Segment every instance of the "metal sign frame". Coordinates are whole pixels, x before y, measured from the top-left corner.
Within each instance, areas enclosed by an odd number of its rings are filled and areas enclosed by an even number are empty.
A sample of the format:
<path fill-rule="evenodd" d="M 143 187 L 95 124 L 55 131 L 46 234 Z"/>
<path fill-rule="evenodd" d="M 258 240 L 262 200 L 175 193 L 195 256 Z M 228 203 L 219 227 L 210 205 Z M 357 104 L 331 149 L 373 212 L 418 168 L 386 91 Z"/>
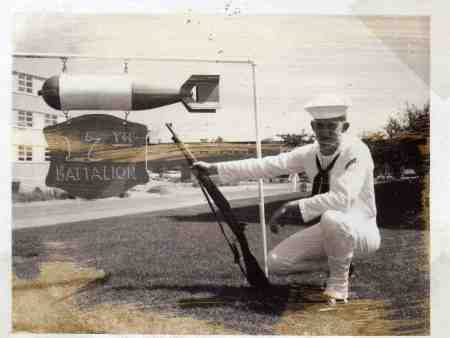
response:
<path fill-rule="evenodd" d="M 257 107 L 256 82 L 256 63 L 250 59 L 210 59 L 188 58 L 159 58 L 141 57 L 119 56 L 102 56 L 71 54 L 44 53 L 13 53 L 12 57 L 21 58 L 26 58 L 59 59 L 66 61 L 69 59 L 99 59 L 124 60 L 128 62 L 133 59 L 134 60 L 154 62 L 181 62 L 204 63 L 229 64 L 247 64 L 251 67 L 252 75 L 253 106 L 255 123 L 257 156 L 260 160 L 262 157 L 262 149 L 260 137 L 260 120 Z M 265 218 L 264 191 L 263 180 L 259 178 L 258 182 L 259 204 L 259 215 L 263 240 L 264 262 L 265 275 L 269 278 L 267 246 L 267 235 Z"/>

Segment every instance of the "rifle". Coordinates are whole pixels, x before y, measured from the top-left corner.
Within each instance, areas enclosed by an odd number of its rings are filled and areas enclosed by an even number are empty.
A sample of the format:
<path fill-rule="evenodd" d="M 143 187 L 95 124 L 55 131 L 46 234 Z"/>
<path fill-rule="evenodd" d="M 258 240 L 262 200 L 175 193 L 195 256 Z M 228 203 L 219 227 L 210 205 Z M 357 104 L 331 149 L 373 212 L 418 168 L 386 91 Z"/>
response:
<path fill-rule="evenodd" d="M 246 278 L 249 284 L 258 289 L 267 288 L 270 284 L 266 276 L 260 267 L 256 259 L 251 252 L 244 231 L 245 224 L 239 222 L 233 212 L 229 203 L 207 173 L 202 172 L 198 170 L 193 171 L 197 179 L 204 195 L 232 252 L 233 252 L 235 263 L 239 265 L 241 271 Z M 182 152 L 191 167 L 196 159 L 183 142 L 179 138 L 174 131 L 171 124 L 165 123 L 172 135 L 172 139 Z M 231 230 L 240 247 L 240 252 L 236 245 L 230 241 L 226 235 L 222 225 L 215 210 L 214 206 L 212 200 Z M 241 252 L 245 267 L 242 267 L 240 253 Z"/>

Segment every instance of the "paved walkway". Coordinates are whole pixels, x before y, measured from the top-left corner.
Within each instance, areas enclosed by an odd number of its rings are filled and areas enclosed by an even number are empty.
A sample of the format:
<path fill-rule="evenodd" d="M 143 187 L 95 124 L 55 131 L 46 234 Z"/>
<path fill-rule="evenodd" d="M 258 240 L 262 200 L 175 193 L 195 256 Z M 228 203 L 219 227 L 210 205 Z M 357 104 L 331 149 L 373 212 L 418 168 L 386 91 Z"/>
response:
<path fill-rule="evenodd" d="M 132 196 L 127 198 L 111 198 L 95 200 L 61 200 L 38 202 L 14 204 L 12 212 L 13 222 L 13 229 L 36 227 L 88 220 L 119 216 L 198 205 L 206 202 L 199 188 L 172 185 L 162 193 L 133 192 Z M 254 197 L 258 196 L 258 184 L 253 185 L 221 187 L 221 190 L 229 200 Z M 292 185 L 288 183 L 266 184 L 264 188 L 265 196 L 274 195 L 291 191 Z"/>

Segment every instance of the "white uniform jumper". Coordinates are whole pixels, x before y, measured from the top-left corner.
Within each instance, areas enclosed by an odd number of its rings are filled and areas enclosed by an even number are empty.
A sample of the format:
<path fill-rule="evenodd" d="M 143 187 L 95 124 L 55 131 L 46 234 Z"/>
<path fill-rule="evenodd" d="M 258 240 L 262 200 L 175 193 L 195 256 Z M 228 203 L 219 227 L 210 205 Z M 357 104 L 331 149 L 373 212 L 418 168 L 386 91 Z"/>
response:
<path fill-rule="evenodd" d="M 372 253 L 380 247 L 380 236 L 376 221 L 376 211 L 373 175 L 374 164 L 368 147 L 360 140 L 343 134 L 341 145 L 332 156 L 320 155 L 318 143 L 303 146 L 279 155 L 256 159 L 222 162 L 217 164 L 219 176 L 222 180 L 232 179 L 267 178 L 304 171 L 312 181 L 319 172 L 315 157 L 319 159 L 320 167 L 324 169 L 338 156 L 329 174 L 329 191 L 307 198 L 299 200 L 298 204 L 304 221 L 308 222 L 317 218 L 317 224 L 299 231 L 283 241 L 270 252 L 269 259 L 270 271 L 276 273 L 288 273 L 317 270 L 327 264 L 330 273 L 325 294 L 340 299 L 346 299 L 348 295 L 348 269 L 353 257 L 361 257 Z"/>

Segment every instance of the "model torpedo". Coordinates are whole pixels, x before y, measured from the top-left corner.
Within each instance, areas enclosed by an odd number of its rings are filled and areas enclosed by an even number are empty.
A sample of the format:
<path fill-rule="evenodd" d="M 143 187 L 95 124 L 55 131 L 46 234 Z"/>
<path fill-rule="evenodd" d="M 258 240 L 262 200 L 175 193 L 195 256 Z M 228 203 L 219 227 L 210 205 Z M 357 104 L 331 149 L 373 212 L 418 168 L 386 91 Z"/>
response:
<path fill-rule="evenodd" d="M 96 75 L 70 74 L 62 73 L 62 74 L 50 77 L 43 84 L 42 88 L 38 93 L 50 107 L 61 111 L 78 110 L 120 110 L 127 111 L 151 109 L 179 102 L 183 104 L 189 112 L 215 112 L 219 105 L 219 75 L 191 75 L 187 81 L 179 88 L 161 88 L 145 82 L 133 79 L 129 74 L 117 75 Z"/>

